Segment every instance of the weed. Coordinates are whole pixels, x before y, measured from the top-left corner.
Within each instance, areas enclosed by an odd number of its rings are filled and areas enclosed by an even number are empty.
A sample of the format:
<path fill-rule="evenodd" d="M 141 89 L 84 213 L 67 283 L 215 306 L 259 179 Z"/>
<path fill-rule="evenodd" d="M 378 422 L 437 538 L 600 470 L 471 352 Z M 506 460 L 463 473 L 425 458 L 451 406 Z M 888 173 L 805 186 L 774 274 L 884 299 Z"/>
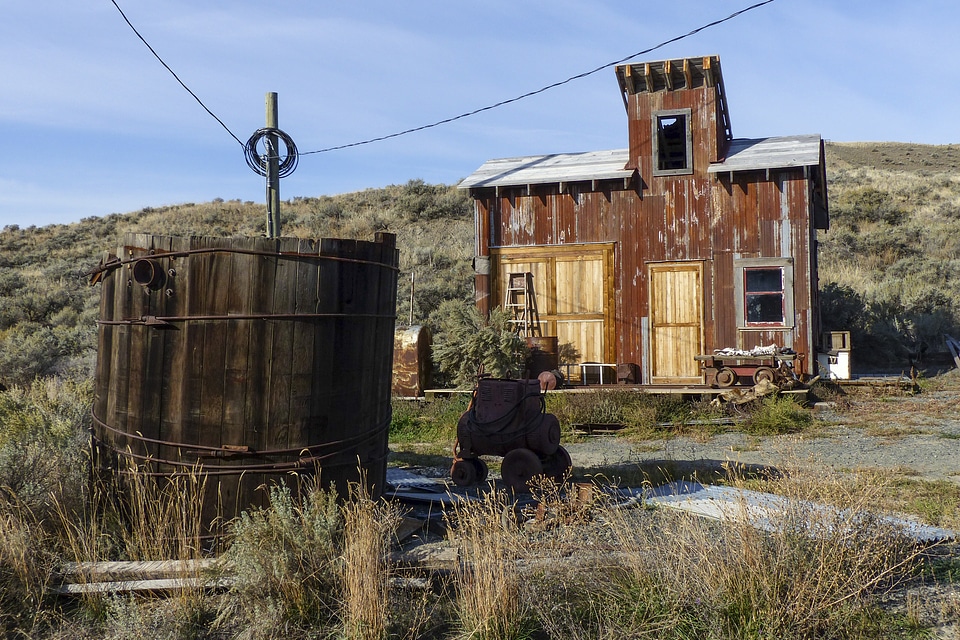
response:
<path fill-rule="evenodd" d="M 749 407 L 747 419 L 742 426 L 745 432 L 755 435 L 765 435 L 797 433 L 802 431 L 813 423 L 813 415 L 789 396 L 775 394 L 763 398 Z"/>

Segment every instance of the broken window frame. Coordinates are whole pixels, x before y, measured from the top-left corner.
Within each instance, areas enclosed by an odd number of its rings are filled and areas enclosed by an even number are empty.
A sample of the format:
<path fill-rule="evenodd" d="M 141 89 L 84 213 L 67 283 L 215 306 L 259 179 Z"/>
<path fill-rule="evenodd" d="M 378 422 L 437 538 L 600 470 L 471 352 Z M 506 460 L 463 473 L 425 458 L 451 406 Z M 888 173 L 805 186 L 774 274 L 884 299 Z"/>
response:
<path fill-rule="evenodd" d="M 793 258 L 750 258 L 734 260 L 734 280 L 736 320 L 739 329 L 792 329 L 795 325 Z M 751 321 L 748 306 L 748 296 L 781 294 L 783 318 L 776 322 L 764 321 Z M 781 290 L 748 291 L 747 276 L 749 272 L 779 270 L 781 274 Z"/>
<path fill-rule="evenodd" d="M 659 110 L 652 113 L 653 175 L 658 176 L 685 175 L 693 173 L 693 147 L 692 124 L 692 109 L 687 108 L 683 109 Z M 669 149 L 663 144 L 664 136 L 664 121 L 674 119 L 682 121 L 684 153 L 682 166 L 670 166 L 665 155 Z M 668 164 L 668 168 L 661 168 L 664 164 Z"/>

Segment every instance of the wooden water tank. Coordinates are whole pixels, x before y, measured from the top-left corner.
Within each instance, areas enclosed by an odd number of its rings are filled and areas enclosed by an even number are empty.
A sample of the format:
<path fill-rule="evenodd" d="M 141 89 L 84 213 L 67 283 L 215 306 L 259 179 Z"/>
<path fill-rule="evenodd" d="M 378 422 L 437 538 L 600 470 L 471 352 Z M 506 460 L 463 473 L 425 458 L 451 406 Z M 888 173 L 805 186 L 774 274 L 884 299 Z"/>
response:
<path fill-rule="evenodd" d="M 398 256 L 393 234 L 379 234 L 374 242 L 335 239 L 171 237 L 127 233 L 115 255 L 107 253 L 94 279 L 102 284 L 93 432 L 101 457 L 123 468 L 130 462 L 145 464 L 160 475 L 186 473 L 199 464 L 207 475 L 206 513 L 229 519 L 250 506 L 266 504 L 268 495 L 257 487 L 314 471 L 344 494 L 348 484 L 364 477 L 374 496 L 384 487 L 389 426 Z"/>

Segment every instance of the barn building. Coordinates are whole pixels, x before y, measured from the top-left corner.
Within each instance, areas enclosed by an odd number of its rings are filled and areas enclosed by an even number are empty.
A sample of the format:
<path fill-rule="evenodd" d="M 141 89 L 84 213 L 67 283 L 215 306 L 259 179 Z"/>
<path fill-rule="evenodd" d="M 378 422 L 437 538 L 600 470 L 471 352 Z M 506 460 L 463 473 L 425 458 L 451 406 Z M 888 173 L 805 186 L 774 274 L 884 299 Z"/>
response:
<path fill-rule="evenodd" d="M 723 348 L 747 349 L 772 344 L 797 352 L 797 373 L 816 374 L 819 327 L 816 231 L 829 225 L 823 142 L 818 134 L 740 140 L 733 137 L 719 57 L 712 56 L 619 65 L 616 74 L 627 115 L 628 149 L 489 160 L 459 184 L 474 197 L 476 229 L 475 283 L 477 304 L 483 313 L 504 303 L 509 274 L 532 272 L 542 333 L 575 345 L 583 361 L 615 364 L 635 372 L 636 382 L 652 385 L 703 385 L 705 375 L 696 357 Z"/>

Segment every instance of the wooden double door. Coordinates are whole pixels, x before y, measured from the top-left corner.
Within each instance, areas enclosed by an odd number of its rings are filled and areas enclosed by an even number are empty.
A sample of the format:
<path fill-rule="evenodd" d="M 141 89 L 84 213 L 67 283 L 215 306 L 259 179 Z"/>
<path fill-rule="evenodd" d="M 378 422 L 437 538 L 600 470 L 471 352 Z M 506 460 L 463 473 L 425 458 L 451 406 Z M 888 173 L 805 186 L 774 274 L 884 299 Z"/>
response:
<path fill-rule="evenodd" d="M 613 279 L 613 243 L 552 246 L 491 248 L 491 301 L 494 306 L 504 303 L 510 273 L 532 273 L 543 336 L 557 336 L 559 344 L 572 343 L 580 353 L 582 362 L 616 363 L 615 342 L 613 338 L 615 305 Z"/>

